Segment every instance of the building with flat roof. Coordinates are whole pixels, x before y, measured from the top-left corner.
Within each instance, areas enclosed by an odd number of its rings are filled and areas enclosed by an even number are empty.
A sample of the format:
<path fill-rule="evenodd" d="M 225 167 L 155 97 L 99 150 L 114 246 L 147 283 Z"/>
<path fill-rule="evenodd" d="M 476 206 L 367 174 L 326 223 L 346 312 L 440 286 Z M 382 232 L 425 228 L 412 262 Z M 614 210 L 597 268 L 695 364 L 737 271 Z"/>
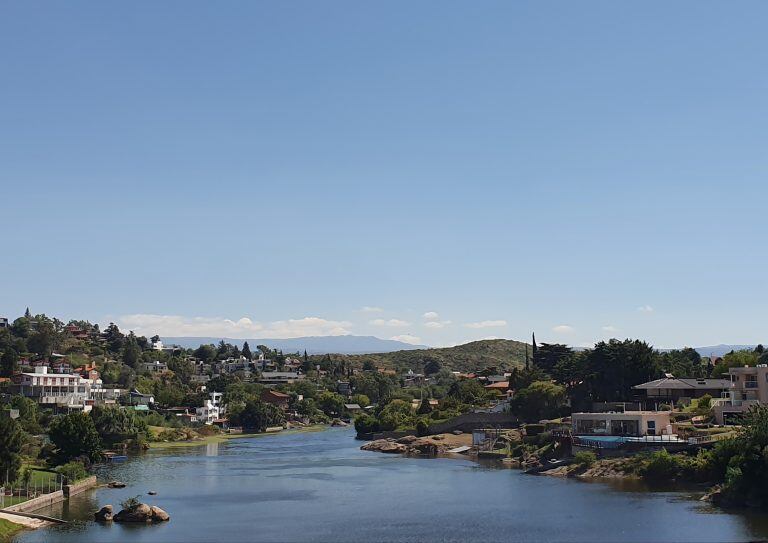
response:
<path fill-rule="evenodd" d="M 572 434 L 582 436 L 630 436 L 634 437 L 647 436 L 672 435 L 670 412 L 666 411 L 627 411 L 623 412 L 577 413 L 571 414 L 572 422 Z"/>
<path fill-rule="evenodd" d="M 768 365 L 762 364 L 753 367 L 749 366 L 729 368 L 730 386 L 727 397 L 724 401 L 716 402 L 713 407 L 716 423 L 722 424 L 738 423 L 743 415 L 755 406 L 768 404 Z"/>

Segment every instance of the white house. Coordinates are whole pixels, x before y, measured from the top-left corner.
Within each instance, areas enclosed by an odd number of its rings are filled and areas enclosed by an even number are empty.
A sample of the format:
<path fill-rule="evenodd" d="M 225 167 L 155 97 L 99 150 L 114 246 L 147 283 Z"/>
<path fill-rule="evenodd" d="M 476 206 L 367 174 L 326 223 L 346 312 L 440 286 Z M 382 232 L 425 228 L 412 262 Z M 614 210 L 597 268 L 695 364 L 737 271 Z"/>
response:
<path fill-rule="evenodd" d="M 78 374 L 62 374 L 48 373 L 48 366 L 39 366 L 34 368 L 35 372 L 27 373 L 22 373 L 17 377 L 18 381 L 15 387 L 20 395 L 33 399 L 41 404 L 54 404 L 64 407 L 85 407 L 86 401 L 90 399 L 91 381 Z"/>
<path fill-rule="evenodd" d="M 210 425 L 220 418 L 222 409 L 220 404 L 222 396 L 222 393 L 218 392 L 213 392 L 209 393 L 210 399 L 205 400 L 204 406 L 196 408 L 196 420 L 205 424 Z"/>

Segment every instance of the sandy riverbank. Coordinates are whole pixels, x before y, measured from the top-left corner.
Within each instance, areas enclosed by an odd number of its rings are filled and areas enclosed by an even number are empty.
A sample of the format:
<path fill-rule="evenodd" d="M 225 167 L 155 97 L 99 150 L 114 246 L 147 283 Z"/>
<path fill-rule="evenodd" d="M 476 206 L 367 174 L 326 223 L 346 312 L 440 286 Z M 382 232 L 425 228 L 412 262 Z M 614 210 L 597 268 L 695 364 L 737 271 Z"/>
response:
<path fill-rule="evenodd" d="M 12 536 L 25 529 L 36 529 L 45 527 L 50 525 L 51 523 L 40 519 L 36 519 L 0 512 L 0 538 L 0 542 L 10 541 Z"/>

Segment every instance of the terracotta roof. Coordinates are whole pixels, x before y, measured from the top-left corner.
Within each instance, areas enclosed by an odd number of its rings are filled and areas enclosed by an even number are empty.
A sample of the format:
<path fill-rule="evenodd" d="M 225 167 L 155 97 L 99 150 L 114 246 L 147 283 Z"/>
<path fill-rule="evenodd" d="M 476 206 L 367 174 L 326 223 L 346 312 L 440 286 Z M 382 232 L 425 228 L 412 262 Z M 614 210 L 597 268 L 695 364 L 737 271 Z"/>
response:
<path fill-rule="evenodd" d="M 505 389 L 509 388 L 509 382 L 507 381 L 500 381 L 502 382 L 498 382 L 491 384 L 487 385 L 483 388 L 494 389 Z"/>
<path fill-rule="evenodd" d="M 277 391 L 271 390 L 267 390 L 262 393 L 262 396 L 266 395 L 270 395 L 275 397 L 276 398 L 289 398 L 289 395 Z"/>

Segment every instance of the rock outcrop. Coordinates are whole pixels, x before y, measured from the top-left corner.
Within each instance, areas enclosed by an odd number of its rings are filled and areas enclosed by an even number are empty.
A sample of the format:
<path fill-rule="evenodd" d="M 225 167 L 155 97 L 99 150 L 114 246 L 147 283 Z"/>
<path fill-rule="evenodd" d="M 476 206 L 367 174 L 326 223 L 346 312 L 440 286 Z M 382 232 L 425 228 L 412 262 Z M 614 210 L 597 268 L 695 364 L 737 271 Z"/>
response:
<path fill-rule="evenodd" d="M 96 512 L 94 514 L 95 521 L 100 522 L 107 522 L 112 521 L 114 516 L 113 513 L 113 505 L 105 505 L 100 509 Z"/>
<path fill-rule="evenodd" d="M 155 506 L 150 506 L 144 502 L 130 509 L 123 509 L 114 516 L 114 521 L 119 522 L 139 523 L 158 522 L 168 521 L 170 518 L 169 514 L 160 508 Z"/>
<path fill-rule="evenodd" d="M 428 437 L 405 436 L 398 439 L 389 438 L 372 441 L 361 446 L 361 450 L 382 452 L 384 453 L 405 454 L 413 456 L 436 456 L 446 451 L 445 447 L 441 444 Z"/>

